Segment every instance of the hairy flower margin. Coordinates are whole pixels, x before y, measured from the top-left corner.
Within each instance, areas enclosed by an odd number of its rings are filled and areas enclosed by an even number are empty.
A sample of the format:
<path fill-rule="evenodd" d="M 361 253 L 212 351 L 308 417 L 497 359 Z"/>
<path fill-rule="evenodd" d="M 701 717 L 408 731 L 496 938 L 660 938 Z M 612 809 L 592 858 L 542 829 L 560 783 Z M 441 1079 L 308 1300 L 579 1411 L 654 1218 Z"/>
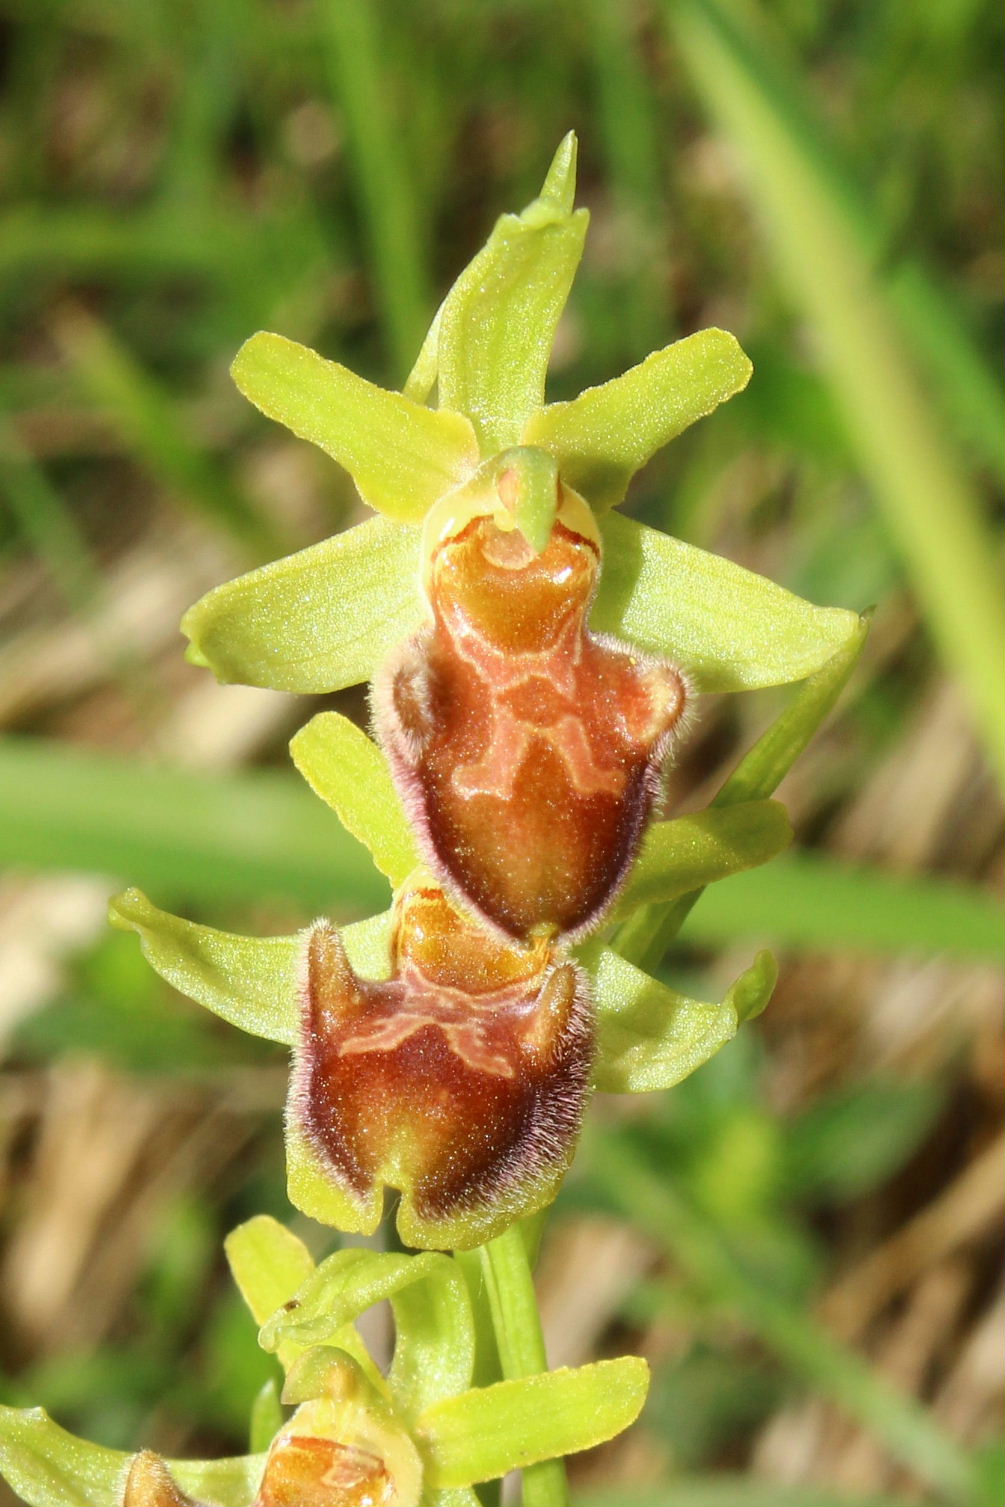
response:
<path fill-rule="evenodd" d="M 439 1251 L 479 1247 L 552 1200 L 571 1159 L 589 1090 L 639 1092 L 670 1087 L 701 1064 L 768 1002 L 776 969 L 763 952 L 717 1004 L 691 1000 L 646 973 L 705 885 L 774 857 L 792 836 L 772 792 L 835 701 L 859 653 L 866 626 L 854 613 L 811 605 L 757 575 L 612 512 L 650 455 L 746 384 L 751 366 L 731 335 L 709 329 L 668 346 L 625 374 L 566 403 L 543 402 L 551 344 L 581 253 L 588 215 L 574 209 L 575 139 L 562 142 L 539 197 L 519 216 L 506 215 L 443 302 L 402 394 L 383 390 L 279 335 L 252 336 L 232 367 L 238 386 L 259 408 L 340 461 L 378 517 L 209 592 L 184 618 L 192 659 L 225 680 L 314 694 L 374 680 L 377 742 L 335 712 L 317 715 L 290 744 L 296 767 L 370 853 L 395 890 L 388 912 L 336 931 L 323 920 L 298 937 L 236 937 L 165 914 L 134 889 L 112 902 L 112 923 L 136 931 L 150 964 L 174 986 L 235 1025 L 294 1049 L 286 1138 L 290 1200 L 305 1213 L 349 1233 L 372 1233 L 382 1216 L 385 1185 L 400 1190 L 398 1233 L 421 1257 L 342 1250 L 314 1271 L 299 1241 L 271 1221 L 251 1221 L 228 1242 L 235 1276 L 286 1371 L 286 1421 L 275 1397 L 255 1410 L 253 1457 L 198 1465 L 121 1456 L 72 1439 L 39 1412 L 0 1411 L 0 1468 L 33 1507 L 176 1507 L 189 1501 L 229 1507 L 350 1507 L 379 1485 L 388 1504 L 477 1504 L 473 1483 L 599 1442 L 629 1424 L 645 1396 L 645 1365 L 631 1358 L 472 1389 L 473 1333 L 462 1268 Z M 752 689 L 798 681 L 804 685 L 703 813 L 651 821 L 669 738 L 695 692 Z M 395 1362 L 385 1383 L 360 1346 L 351 1320 L 390 1295 L 398 1328 Z M 523 758 L 535 737 L 565 786 L 544 820 L 539 809 L 552 791 Z M 539 669 L 516 685 L 506 666 L 514 653 Z M 623 739 L 605 764 L 603 736 L 617 721 Z M 577 665 L 554 706 L 546 692 Z M 476 643 L 464 632 L 488 600 Z M 562 605 L 583 579 L 572 619 Z M 481 589 L 498 565 L 498 595 Z"/>

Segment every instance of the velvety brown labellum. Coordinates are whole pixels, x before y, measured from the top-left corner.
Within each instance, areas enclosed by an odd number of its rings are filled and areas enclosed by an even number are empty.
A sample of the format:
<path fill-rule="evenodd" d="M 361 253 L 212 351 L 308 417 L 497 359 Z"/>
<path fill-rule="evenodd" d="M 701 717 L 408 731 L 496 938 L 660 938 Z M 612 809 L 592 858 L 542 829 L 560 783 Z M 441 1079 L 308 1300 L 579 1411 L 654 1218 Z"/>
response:
<path fill-rule="evenodd" d="M 583 973 L 572 961 L 558 959 L 545 941 L 527 949 L 500 942 L 478 923 L 455 910 L 438 887 L 408 891 L 400 898 L 392 978 L 381 983 L 356 976 L 336 931 L 321 921 L 307 938 L 302 1001 L 302 1031 L 290 1108 L 319 1159 L 339 1186 L 362 1201 L 377 1183 L 402 1190 L 399 1227 L 408 1244 L 453 1247 L 476 1244 L 493 1231 L 548 1200 L 569 1163 L 582 1116 L 592 1056 L 592 1027 Z"/>
<path fill-rule="evenodd" d="M 444 883 L 504 933 L 521 939 L 544 927 L 574 940 L 596 924 L 633 862 L 658 792 L 660 768 L 688 698 L 684 677 L 674 666 L 646 658 L 622 643 L 590 633 L 585 626 L 599 571 L 599 546 L 563 520 L 563 507 L 544 552 L 537 556 L 517 529 L 504 530 L 490 517 L 476 517 L 434 548 L 427 584 L 434 622 L 403 644 L 374 683 L 375 724 L 427 861 Z"/>

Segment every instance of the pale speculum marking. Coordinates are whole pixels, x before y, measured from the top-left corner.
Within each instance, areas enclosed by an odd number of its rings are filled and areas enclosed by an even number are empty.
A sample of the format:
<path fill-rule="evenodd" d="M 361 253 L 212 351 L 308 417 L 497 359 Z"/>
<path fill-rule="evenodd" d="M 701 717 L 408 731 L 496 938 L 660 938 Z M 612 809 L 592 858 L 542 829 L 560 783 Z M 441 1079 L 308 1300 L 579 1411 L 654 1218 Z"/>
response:
<path fill-rule="evenodd" d="M 338 1048 L 339 1055 L 391 1052 L 426 1027 L 436 1027 L 441 1031 L 450 1050 L 473 1071 L 508 1078 L 514 1077 L 514 1067 L 506 1056 L 492 1050 L 487 1038 L 489 1026 L 503 1013 L 515 1014 L 513 991 L 508 990 L 476 999 L 462 991 L 430 983 L 414 965 L 404 963 L 393 988 L 402 1002 L 392 1013 L 376 1014 L 343 1040 Z"/>
<path fill-rule="evenodd" d="M 576 604 L 559 628 L 551 645 L 541 651 L 501 649 L 463 614 L 449 609 L 439 619 L 457 657 L 466 663 L 478 679 L 492 721 L 487 749 L 480 761 L 458 766 L 448 778 L 456 793 L 466 798 L 482 795 L 507 800 L 513 797 L 516 779 L 535 740 L 548 744 L 562 763 L 572 788 L 581 796 L 600 794 L 621 796 L 627 779 L 621 769 L 605 767 L 596 759 L 587 730 L 586 719 L 575 698 L 578 671 L 583 661 L 584 633 L 583 615 Z"/>

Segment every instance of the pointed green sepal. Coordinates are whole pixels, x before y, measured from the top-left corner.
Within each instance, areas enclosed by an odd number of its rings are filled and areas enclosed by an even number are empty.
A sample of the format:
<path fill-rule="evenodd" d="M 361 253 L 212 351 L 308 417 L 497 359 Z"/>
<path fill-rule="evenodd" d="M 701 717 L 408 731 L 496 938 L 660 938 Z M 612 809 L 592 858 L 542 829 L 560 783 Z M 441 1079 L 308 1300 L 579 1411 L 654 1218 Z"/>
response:
<path fill-rule="evenodd" d="M 417 1436 L 425 1442 L 430 1484 L 441 1487 L 462 1486 L 499 1477 L 512 1470 L 593 1447 L 617 1435 L 637 1418 L 646 1397 L 649 1375 L 647 1363 L 638 1357 L 626 1357 L 504 1382 L 444 1400 L 427 1409 L 417 1421 Z"/>
<path fill-rule="evenodd" d="M 576 139 L 570 132 L 559 147 L 540 195 L 520 215 L 504 214 L 497 222 L 487 243 L 458 278 L 441 308 L 438 342 L 439 403 L 472 418 L 484 457 L 519 442 L 526 422 L 543 401 L 545 378 L 555 331 L 581 257 L 588 219 L 586 210 L 574 211 Z"/>
<path fill-rule="evenodd" d="M 387 652 L 417 627 L 426 613 L 418 590 L 420 563 L 418 531 L 376 517 L 310 547 L 216 587 L 191 607 L 182 620 L 182 630 L 192 642 L 187 655 L 192 662 L 211 668 L 218 680 L 309 694 L 330 692 L 368 680 Z"/>
<path fill-rule="evenodd" d="M 145 957 L 157 973 L 182 993 L 247 1033 L 292 1046 L 296 1040 L 299 1026 L 296 971 L 300 937 L 249 938 L 193 923 L 156 908 L 139 889 L 129 889 L 111 900 L 109 916 L 114 927 L 137 932 Z M 341 934 L 352 964 L 368 977 L 380 977 L 389 971 L 390 912 L 344 928 Z"/>
<path fill-rule="evenodd" d="M 429 1252 L 418 1255 L 388 1254 L 349 1248 L 335 1253 L 317 1267 L 294 1296 L 295 1308 L 279 1309 L 261 1331 L 262 1347 L 273 1351 L 292 1344 L 302 1348 L 340 1342 L 336 1334 L 375 1304 L 389 1299 L 395 1319 L 395 1350 L 388 1378 L 396 1403 L 410 1415 L 471 1385 L 474 1362 L 474 1328 L 466 1281 L 450 1257 Z"/>
<path fill-rule="evenodd" d="M 592 628 L 617 635 L 678 663 L 692 676 L 700 692 L 736 691 L 787 683 L 812 675 L 859 631 L 858 614 L 841 609 L 817 607 L 744 567 L 611 512 L 601 520 L 604 568 L 591 620 Z"/>
<path fill-rule="evenodd" d="M 271 1216 L 259 1215 L 239 1226 L 226 1237 L 224 1247 L 232 1276 L 256 1323 L 261 1325 L 292 1297 L 314 1270 L 314 1261 L 303 1242 Z M 291 1358 L 278 1352 L 285 1368 Z"/>
<path fill-rule="evenodd" d="M 295 766 L 316 794 L 334 810 L 345 828 L 368 848 L 376 865 L 396 888 L 420 862 L 415 842 L 389 769 L 376 744 L 353 721 L 333 711 L 317 714 L 291 741 L 290 750 Z"/>
<path fill-rule="evenodd" d="M 401 394 L 382 389 L 304 346 L 275 334 L 260 332 L 243 344 L 230 370 L 239 390 L 266 415 L 280 422 L 297 435 L 319 446 L 350 472 L 365 503 L 396 522 L 417 524 L 439 496 L 462 482 L 478 462 L 477 444 L 470 423 L 461 413 L 448 411 L 449 403 L 434 412 Z"/>
<path fill-rule="evenodd" d="M 523 436 L 524 443 L 543 446 L 558 458 L 563 479 L 581 493 L 599 513 L 621 502 L 632 477 L 664 445 L 746 386 L 753 367 L 733 335 L 715 328 L 703 330 L 650 355 L 642 363 L 603 385 L 588 389 L 571 401 L 547 406 L 531 416 Z"/>
<path fill-rule="evenodd" d="M 663 985 L 607 947 L 595 945 L 582 960 L 593 976 L 598 1012 L 598 1049 L 594 1075 L 595 1086 L 602 1091 L 617 1093 L 645 1092 L 670 1088 L 701 1066 L 735 1035 L 740 1023 L 759 1014 L 768 1003 L 777 978 L 777 966 L 769 953 L 761 952 L 718 1004 L 696 1001 Z"/>
<path fill-rule="evenodd" d="M 654 823 L 646 833 L 641 852 L 613 914 L 617 920 L 643 905 L 670 900 L 732 874 L 767 862 L 790 845 L 793 834 L 785 809 L 778 800 L 753 801 L 722 808 L 711 807 L 699 813 Z"/>
<path fill-rule="evenodd" d="M 0 1473 L 27 1507 L 121 1507 L 126 1477 L 134 1455 L 99 1446 L 73 1436 L 56 1424 L 43 1409 L 19 1410 L 0 1405 Z M 217 1507 L 251 1507 L 265 1463 L 263 1456 L 247 1456 L 208 1461 L 167 1461 L 171 1474 L 184 1491 Z"/>

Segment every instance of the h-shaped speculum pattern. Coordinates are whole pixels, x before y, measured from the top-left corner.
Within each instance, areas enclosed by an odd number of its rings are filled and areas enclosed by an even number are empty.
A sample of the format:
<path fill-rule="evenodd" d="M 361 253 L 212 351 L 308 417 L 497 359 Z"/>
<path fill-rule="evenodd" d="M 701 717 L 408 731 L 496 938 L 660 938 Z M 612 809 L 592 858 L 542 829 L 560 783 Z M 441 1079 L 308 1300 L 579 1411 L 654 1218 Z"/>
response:
<path fill-rule="evenodd" d="M 424 573 L 431 620 L 393 654 L 374 680 L 375 727 L 428 864 L 451 894 L 499 933 L 524 943 L 540 933 L 572 944 L 596 927 L 611 905 L 635 857 L 660 789 L 660 771 L 691 698 L 682 670 L 587 628 L 600 568 L 600 534 L 585 499 L 556 479 L 555 522 L 545 547 L 538 553 L 516 524 L 521 478 L 507 470 L 472 517 L 445 498 L 427 521 L 428 560 Z"/>

